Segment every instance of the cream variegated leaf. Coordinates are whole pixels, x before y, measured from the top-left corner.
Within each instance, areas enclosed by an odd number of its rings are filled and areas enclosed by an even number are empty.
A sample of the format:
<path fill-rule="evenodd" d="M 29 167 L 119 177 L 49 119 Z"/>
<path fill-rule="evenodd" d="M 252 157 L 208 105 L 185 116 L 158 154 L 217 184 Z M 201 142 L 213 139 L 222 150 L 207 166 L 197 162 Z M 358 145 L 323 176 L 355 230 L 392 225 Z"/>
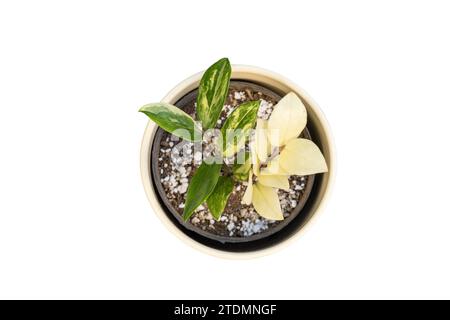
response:
<path fill-rule="evenodd" d="M 226 57 L 216 62 L 205 71 L 201 79 L 197 97 L 197 105 L 196 110 L 198 119 L 202 122 L 204 131 L 215 126 L 221 112 L 228 93 L 229 83 L 231 72 L 231 66 L 229 61 Z"/>
<path fill-rule="evenodd" d="M 265 186 L 270 187 L 287 190 L 289 190 L 289 184 L 288 175 L 260 175 L 258 178 L 258 182 Z"/>
<path fill-rule="evenodd" d="M 256 176 L 258 176 L 260 171 L 260 162 L 257 154 L 256 141 L 254 140 L 249 143 L 250 154 L 251 152 L 252 168 L 253 174 Z"/>
<path fill-rule="evenodd" d="M 241 201 L 244 204 L 249 205 L 252 203 L 253 187 L 252 173 L 251 171 L 249 172 L 248 185 L 244 194 Z"/>
<path fill-rule="evenodd" d="M 143 106 L 139 111 L 145 114 L 163 129 L 168 132 L 189 141 L 202 141 L 202 133 L 201 129 L 192 117 L 179 108 L 173 105 L 160 102 L 162 103 L 153 103 Z"/>
<path fill-rule="evenodd" d="M 235 108 L 233 112 L 229 115 L 221 129 L 223 136 L 223 157 L 230 157 L 243 148 L 248 137 L 255 125 L 257 118 L 257 113 L 260 105 L 260 101 L 250 101 L 242 104 Z"/>
<path fill-rule="evenodd" d="M 284 220 L 283 215 L 281 209 L 277 192 L 275 188 L 265 186 L 258 182 L 253 186 L 253 190 L 252 201 L 253 205 L 258 214 L 267 219 L 272 220 Z"/>
<path fill-rule="evenodd" d="M 299 138 L 289 141 L 281 152 L 279 156 L 269 163 L 267 167 L 261 173 L 261 175 L 298 175 L 302 176 L 326 172 L 328 171 L 326 162 L 320 150 L 311 140 Z"/>
<path fill-rule="evenodd" d="M 268 121 L 268 135 L 270 143 L 274 146 L 283 146 L 290 140 L 298 137 L 305 127 L 307 122 L 307 113 L 304 105 L 298 96 L 294 93 L 290 92 L 280 100 L 274 108 L 272 113 Z"/>
<path fill-rule="evenodd" d="M 261 163 L 265 163 L 267 160 L 270 153 L 270 144 L 268 140 L 268 120 L 258 119 L 257 122 L 255 133 L 255 137 L 256 151 L 258 158 Z"/>
<path fill-rule="evenodd" d="M 253 165 L 252 167 L 252 171 L 255 176 L 259 176 L 260 172 L 260 167 L 259 163 L 257 165 Z M 256 161 L 260 162 L 258 160 Z"/>

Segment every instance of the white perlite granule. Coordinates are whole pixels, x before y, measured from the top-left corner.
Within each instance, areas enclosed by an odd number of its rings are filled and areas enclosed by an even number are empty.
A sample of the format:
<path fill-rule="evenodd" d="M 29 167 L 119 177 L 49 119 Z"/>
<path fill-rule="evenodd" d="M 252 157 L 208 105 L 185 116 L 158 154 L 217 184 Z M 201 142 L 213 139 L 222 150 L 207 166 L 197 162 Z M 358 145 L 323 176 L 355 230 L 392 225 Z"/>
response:
<path fill-rule="evenodd" d="M 273 104 L 261 99 L 260 106 L 258 110 L 258 117 L 265 120 L 268 120 L 273 110 Z"/>
<path fill-rule="evenodd" d="M 175 146 L 171 149 L 161 149 L 161 153 L 166 153 L 170 157 L 171 163 L 169 170 L 165 170 L 161 169 L 161 182 L 163 186 L 169 189 L 169 191 L 172 195 L 177 193 L 184 194 L 187 190 L 189 181 L 188 177 L 192 169 L 191 165 L 192 161 L 192 151 L 193 143 L 183 141 Z M 169 144 L 172 143 L 168 136 L 165 141 Z M 162 167 L 167 168 L 167 163 Z"/>

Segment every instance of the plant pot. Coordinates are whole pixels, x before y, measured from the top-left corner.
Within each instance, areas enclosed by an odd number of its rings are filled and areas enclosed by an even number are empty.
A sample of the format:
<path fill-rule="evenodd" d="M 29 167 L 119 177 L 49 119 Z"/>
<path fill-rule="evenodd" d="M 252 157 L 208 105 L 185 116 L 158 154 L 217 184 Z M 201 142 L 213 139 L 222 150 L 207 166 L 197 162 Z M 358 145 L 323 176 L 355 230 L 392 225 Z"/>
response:
<path fill-rule="evenodd" d="M 333 145 L 327 123 L 315 102 L 302 90 L 289 81 L 274 73 L 259 68 L 244 66 L 233 66 L 230 86 L 252 86 L 278 98 L 291 91 L 295 92 L 302 100 L 307 108 L 308 116 L 307 130 L 303 133 L 304 137 L 311 139 L 319 146 L 328 164 L 328 173 L 315 175 L 307 177 L 305 190 L 298 204 L 290 215 L 284 220 L 265 232 L 247 237 L 216 236 L 210 233 L 182 220 L 179 214 L 166 197 L 160 181 L 157 159 L 163 132 L 155 123 L 149 122 L 143 137 L 141 152 L 141 171 L 144 188 L 152 206 L 157 215 L 172 232 L 192 246 L 208 253 L 225 257 L 250 257 L 269 253 L 288 243 L 301 233 L 310 222 L 312 217 L 316 217 L 329 194 L 334 170 Z M 190 104 L 195 98 L 202 72 L 187 79 L 174 88 L 162 101 L 176 105 L 182 108 Z"/>

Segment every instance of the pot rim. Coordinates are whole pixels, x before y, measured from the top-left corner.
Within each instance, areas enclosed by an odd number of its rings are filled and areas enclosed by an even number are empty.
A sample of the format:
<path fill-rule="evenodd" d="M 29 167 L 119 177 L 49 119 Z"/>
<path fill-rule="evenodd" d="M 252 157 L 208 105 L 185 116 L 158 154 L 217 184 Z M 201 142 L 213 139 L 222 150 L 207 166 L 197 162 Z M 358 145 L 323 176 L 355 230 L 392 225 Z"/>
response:
<path fill-rule="evenodd" d="M 335 150 L 334 141 L 330 131 L 328 122 L 318 105 L 303 89 L 284 77 L 274 72 L 257 67 L 245 65 L 232 65 L 232 72 L 231 79 L 261 82 L 261 78 L 271 79 L 272 83 L 268 83 L 267 86 L 276 88 L 284 92 L 293 91 L 303 98 L 311 108 L 314 115 L 320 123 L 322 131 L 327 144 L 329 157 L 328 162 L 328 179 L 325 185 L 325 189 L 322 193 L 322 198 L 308 221 L 293 234 L 288 238 L 281 242 L 270 247 L 248 252 L 230 252 L 212 248 L 196 241 L 188 236 L 177 228 L 165 213 L 163 208 L 156 195 L 157 193 L 151 180 L 151 167 L 149 161 L 154 136 L 158 127 L 155 123 L 149 120 L 145 130 L 141 145 L 140 160 L 141 177 L 145 192 L 150 203 L 157 216 L 169 230 L 179 238 L 194 248 L 205 253 L 221 258 L 236 259 L 248 259 L 268 255 L 281 249 L 290 244 L 306 231 L 310 228 L 324 208 L 330 196 L 331 190 L 335 177 Z M 174 103 L 188 92 L 198 87 L 199 83 L 204 71 L 202 71 L 187 78 L 174 87 L 161 101 L 169 103 Z"/>

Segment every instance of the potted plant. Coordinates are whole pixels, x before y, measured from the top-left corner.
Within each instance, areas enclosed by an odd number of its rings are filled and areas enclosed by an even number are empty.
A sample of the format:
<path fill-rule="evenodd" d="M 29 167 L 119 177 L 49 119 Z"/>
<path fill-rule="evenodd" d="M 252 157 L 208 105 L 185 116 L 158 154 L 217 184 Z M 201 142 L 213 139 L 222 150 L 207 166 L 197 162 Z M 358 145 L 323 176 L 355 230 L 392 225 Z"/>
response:
<path fill-rule="evenodd" d="M 170 92 L 161 102 L 148 104 L 138 110 L 151 118 L 143 138 L 141 152 L 141 171 L 145 190 L 154 210 L 172 231 L 195 247 L 223 256 L 252 256 L 266 253 L 286 243 L 301 231 L 322 205 L 328 193 L 333 172 L 333 153 L 330 135 L 326 122 L 316 104 L 300 89 L 282 77 L 259 68 L 240 66 L 231 66 L 227 58 L 219 60 L 202 73 L 187 79 Z"/>

